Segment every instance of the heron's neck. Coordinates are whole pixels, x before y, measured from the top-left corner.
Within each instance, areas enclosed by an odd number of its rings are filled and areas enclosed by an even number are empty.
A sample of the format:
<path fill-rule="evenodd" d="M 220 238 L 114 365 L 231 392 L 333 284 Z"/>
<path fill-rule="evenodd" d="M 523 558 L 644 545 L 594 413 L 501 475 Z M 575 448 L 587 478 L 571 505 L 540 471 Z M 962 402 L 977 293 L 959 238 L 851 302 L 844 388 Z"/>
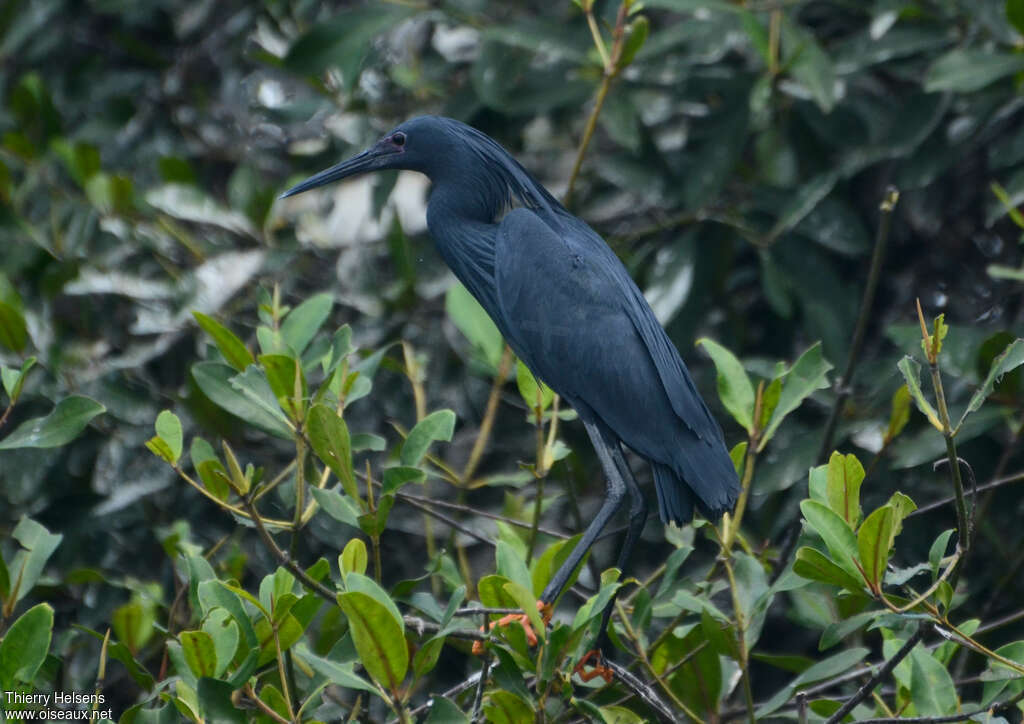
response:
<path fill-rule="evenodd" d="M 435 182 L 430 198 L 427 211 L 428 228 L 440 254 L 456 276 L 493 318 L 497 312 L 497 302 L 494 277 L 495 253 L 494 242 L 497 226 L 471 194 L 467 196 L 458 193 L 454 185 Z"/>

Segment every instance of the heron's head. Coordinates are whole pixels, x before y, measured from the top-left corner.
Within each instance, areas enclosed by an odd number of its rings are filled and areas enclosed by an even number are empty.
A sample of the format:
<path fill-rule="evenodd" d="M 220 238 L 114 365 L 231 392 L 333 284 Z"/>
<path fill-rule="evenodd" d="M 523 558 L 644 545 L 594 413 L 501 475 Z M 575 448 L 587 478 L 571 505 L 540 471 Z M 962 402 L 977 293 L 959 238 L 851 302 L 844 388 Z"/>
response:
<path fill-rule="evenodd" d="M 450 162 L 452 146 L 457 143 L 459 127 L 468 128 L 459 122 L 435 116 L 421 116 L 406 121 L 386 134 L 369 148 L 353 157 L 314 175 L 283 193 L 280 198 L 289 197 L 349 177 L 372 171 L 387 169 L 416 170 L 431 176 L 447 167 Z"/>

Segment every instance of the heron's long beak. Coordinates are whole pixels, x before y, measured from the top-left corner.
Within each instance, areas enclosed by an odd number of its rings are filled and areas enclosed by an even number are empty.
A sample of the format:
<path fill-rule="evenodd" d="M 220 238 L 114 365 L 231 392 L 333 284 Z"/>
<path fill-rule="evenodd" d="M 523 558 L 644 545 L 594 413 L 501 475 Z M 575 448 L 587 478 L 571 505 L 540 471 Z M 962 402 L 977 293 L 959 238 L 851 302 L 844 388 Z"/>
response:
<path fill-rule="evenodd" d="M 318 173 L 293 187 L 282 194 L 279 198 L 284 199 L 327 184 L 365 172 L 375 170 L 378 166 L 374 163 L 381 155 L 377 148 L 373 147 L 349 159 Z"/>

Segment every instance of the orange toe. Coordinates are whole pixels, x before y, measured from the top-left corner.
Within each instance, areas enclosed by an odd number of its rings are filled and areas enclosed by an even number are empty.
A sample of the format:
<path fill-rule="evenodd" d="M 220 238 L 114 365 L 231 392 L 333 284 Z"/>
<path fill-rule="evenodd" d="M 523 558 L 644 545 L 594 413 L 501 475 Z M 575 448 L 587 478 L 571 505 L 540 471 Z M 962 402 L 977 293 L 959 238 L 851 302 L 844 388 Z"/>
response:
<path fill-rule="evenodd" d="M 587 652 L 574 669 L 573 673 L 577 674 L 583 682 L 589 682 L 594 678 L 599 676 L 603 678 L 607 684 L 610 684 L 613 678 L 613 671 L 603 663 L 603 654 L 597 649 Z M 596 658 L 597 660 L 593 665 L 592 670 L 588 671 L 586 669 L 591 658 Z"/>

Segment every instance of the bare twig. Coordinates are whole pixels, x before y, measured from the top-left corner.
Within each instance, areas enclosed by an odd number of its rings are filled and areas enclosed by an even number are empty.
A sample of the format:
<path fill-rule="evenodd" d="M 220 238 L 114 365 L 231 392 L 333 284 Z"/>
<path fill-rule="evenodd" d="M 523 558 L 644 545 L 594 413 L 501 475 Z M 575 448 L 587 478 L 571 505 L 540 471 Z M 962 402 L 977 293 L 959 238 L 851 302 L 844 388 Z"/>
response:
<path fill-rule="evenodd" d="M 860 703 L 870 696 L 873 691 L 911 651 L 922 639 L 925 631 L 924 627 L 920 627 L 890 659 L 886 661 L 868 681 L 827 720 L 826 724 L 837 724 Z"/>

